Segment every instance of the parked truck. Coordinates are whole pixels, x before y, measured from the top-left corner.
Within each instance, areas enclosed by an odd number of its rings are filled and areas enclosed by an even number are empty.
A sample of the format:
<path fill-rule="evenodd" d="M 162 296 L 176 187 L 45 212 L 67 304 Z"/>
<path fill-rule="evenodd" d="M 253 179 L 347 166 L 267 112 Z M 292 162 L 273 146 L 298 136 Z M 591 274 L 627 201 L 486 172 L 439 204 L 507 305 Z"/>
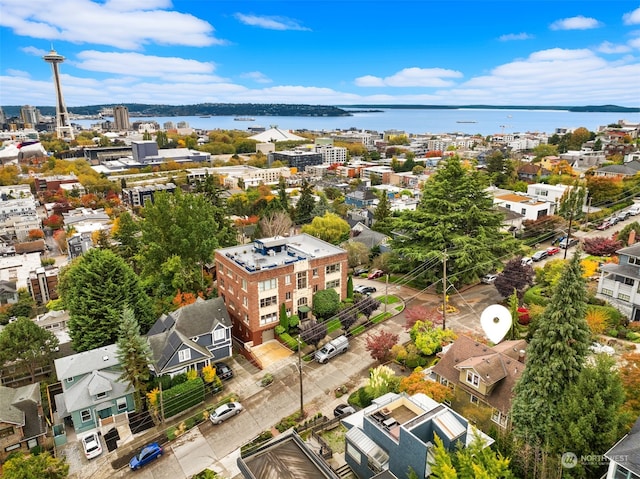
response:
<path fill-rule="evenodd" d="M 344 353 L 347 351 L 349 344 L 348 337 L 342 335 L 327 343 L 319 350 L 315 353 L 315 357 L 316 361 L 322 364 L 326 363 L 330 359 L 339 354 Z"/>

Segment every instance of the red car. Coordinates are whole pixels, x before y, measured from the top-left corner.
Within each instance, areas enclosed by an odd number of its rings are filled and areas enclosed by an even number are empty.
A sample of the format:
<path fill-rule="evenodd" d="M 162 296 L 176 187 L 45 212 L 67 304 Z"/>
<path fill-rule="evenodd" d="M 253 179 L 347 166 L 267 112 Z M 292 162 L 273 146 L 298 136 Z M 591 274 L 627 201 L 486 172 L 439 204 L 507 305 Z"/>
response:
<path fill-rule="evenodd" d="M 560 248 L 554 246 L 553 247 L 549 247 L 546 251 L 548 256 L 552 256 L 560 252 Z"/>
<path fill-rule="evenodd" d="M 368 274 L 368 279 L 374 279 L 382 277 L 384 274 L 385 273 L 381 270 L 375 270 Z"/>

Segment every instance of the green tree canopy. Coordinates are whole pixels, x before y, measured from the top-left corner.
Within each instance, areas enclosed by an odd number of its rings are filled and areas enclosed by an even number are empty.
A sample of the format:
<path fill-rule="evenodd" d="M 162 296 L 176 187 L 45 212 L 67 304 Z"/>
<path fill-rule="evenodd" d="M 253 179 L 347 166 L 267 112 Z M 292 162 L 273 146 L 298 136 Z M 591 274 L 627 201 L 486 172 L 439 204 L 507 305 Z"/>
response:
<path fill-rule="evenodd" d="M 449 281 L 455 284 L 469 284 L 492 268 L 501 264 L 500 259 L 507 253 L 515 250 L 516 242 L 511 236 L 501 231 L 504 215 L 493 208 L 492 198 L 485 192 L 487 177 L 474 170 L 465 168 L 457 156 L 444 161 L 444 166 L 425 183 L 420 204 L 415 211 L 406 211 L 398 218 L 394 218 L 394 229 L 400 233 L 392 242 L 392 250 L 401 258 L 400 262 L 407 271 L 428 263 L 441 263 L 445 249 L 448 255 L 447 268 Z M 442 268 L 427 268 L 423 274 L 426 282 L 436 282 L 442 275 Z"/>
<path fill-rule="evenodd" d="M 198 280 L 201 276 L 202 265 L 211 261 L 215 248 L 235 244 L 235 232 L 232 241 L 228 228 L 218 222 L 220 209 L 204 196 L 183 194 L 178 190 L 175 194 L 161 193 L 157 194 L 153 204 L 148 204 L 144 209 L 144 218 L 141 224 L 142 238 L 142 249 L 140 253 L 142 274 L 146 278 L 154 278 L 156 289 L 161 296 L 173 296 L 176 292 L 172 284 L 160 283 L 158 275 L 166 263 L 175 257 L 180 258 L 180 262 L 186 278 L 196 278 L 195 285 L 192 280 L 185 285 L 190 292 L 201 290 L 203 285 Z"/>
<path fill-rule="evenodd" d="M 329 289 L 321 290 L 314 294 L 312 302 L 313 305 L 312 309 L 314 316 L 321 320 L 327 320 L 336 314 L 340 307 L 340 295 L 332 288 Z"/>
<path fill-rule="evenodd" d="M 348 239 L 350 231 L 350 227 L 347 222 L 335 214 L 331 213 L 325 213 L 324 216 L 318 216 L 314 217 L 311 223 L 305 225 L 301 228 L 302 233 L 306 233 L 321 239 L 330 243 L 336 245 Z"/>
<path fill-rule="evenodd" d="M 296 205 L 294 217 L 296 224 L 304 224 L 310 222 L 312 219 L 312 212 L 315 206 L 315 200 L 313 196 L 312 187 L 310 183 L 305 180 L 302 185 L 300 197 Z"/>
<path fill-rule="evenodd" d="M 24 368 L 30 375 L 32 382 L 35 382 L 35 375 L 38 368 L 48 364 L 52 361 L 54 352 L 58 349 L 59 342 L 54 334 L 42 328 L 30 319 L 21 316 L 15 321 L 8 324 L 0 333 L 0 363 L 13 362 L 20 368 Z"/>
<path fill-rule="evenodd" d="M 124 260 L 111 251 L 94 248 L 88 251 L 62 270 L 58 287 L 58 291 L 70 315 L 69 331 L 74 349 L 79 352 L 115 343 L 119 334 L 122 308 L 128 306 L 132 308 L 141 328 L 146 333 L 156 319 L 150 299 L 142 288 L 139 278 Z"/>
<path fill-rule="evenodd" d="M 32 455 L 26 456 L 22 453 L 18 453 L 14 455 L 4 463 L 2 471 L 4 479 L 63 479 L 68 477 L 69 465 L 62 459 L 52 457 L 48 451 L 38 455 Z"/>
<path fill-rule="evenodd" d="M 512 408 L 512 417 L 516 435 L 534 446 L 545 446 L 551 434 L 557 418 L 558 404 L 563 400 L 566 389 L 577 380 L 583 366 L 590 340 L 590 334 L 586 319 L 586 285 L 580 261 L 580 254 L 576 253 L 566 266 L 554 290 L 551 301 L 537 320 L 535 332 L 527 350 L 526 367 L 515 388 L 515 396 Z"/>

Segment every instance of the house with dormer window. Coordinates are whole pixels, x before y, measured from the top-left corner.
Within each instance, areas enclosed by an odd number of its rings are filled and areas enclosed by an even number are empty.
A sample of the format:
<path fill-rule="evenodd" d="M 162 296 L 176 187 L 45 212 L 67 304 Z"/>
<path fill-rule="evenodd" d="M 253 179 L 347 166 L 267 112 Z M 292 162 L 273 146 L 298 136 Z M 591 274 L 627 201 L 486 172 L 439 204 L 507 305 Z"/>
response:
<path fill-rule="evenodd" d="M 147 334 L 152 351 L 153 361 L 151 368 L 157 376 L 168 374 L 172 376 L 192 370 L 200 371 L 203 367 L 232 356 L 232 341 L 231 337 L 232 323 L 223 299 L 217 298 L 206 300 L 199 298 L 195 303 L 189 304 L 159 318 Z"/>
<path fill-rule="evenodd" d="M 117 345 L 114 344 L 57 359 L 54 362 L 56 373 L 62 387 L 62 393 L 54 397 L 58 418 L 71 418 L 76 434 L 100 427 L 100 419 L 106 419 L 118 414 L 135 411 L 135 407 L 133 394 L 134 390 L 130 383 L 120 380 L 122 370 L 117 355 Z"/>
<path fill-rule="evenodd" d="M 625 314 L 633 321 L 640 321 L 640 243 L 636 243 L 616 251 L 619 259 L 618 264 L 610 263 L 606 263 L 600 267 L 600 276 L 597 291 L 597 297 L 605 300 Z"/>
<path fill-rule="evenodd" d="M 504 428 L 508 428 L 513 388 L 524 370 L 524 360 L 526 345 L 525 340 L 504 341 L 492 347 L 466 336 L 460 336 L 456 341 L 440 353 L 441 359 L 430 371 L 431 379 L 452 388 L 454 392 L 454 399 L 451 404 L 452 409 L 460 411 L 467 408 L 471 404 L 486 412 L 486 416 L 490 417 L 492 422 Z"/>
<path fill-rule="evenodd" d="M 0 462 L 4 461 L 11 452 L 18 451 L 27 452 L 35 447 L 44 443 L 47 427 L 44 417 L 39 383 L 29 385 L 15 388 L 0 386 Z"/>

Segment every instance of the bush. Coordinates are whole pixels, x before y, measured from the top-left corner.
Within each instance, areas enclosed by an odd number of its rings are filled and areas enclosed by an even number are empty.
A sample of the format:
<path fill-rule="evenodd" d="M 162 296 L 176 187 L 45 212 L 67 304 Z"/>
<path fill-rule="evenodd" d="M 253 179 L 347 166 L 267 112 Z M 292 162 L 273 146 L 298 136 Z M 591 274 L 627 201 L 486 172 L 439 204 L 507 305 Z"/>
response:
<path fill-rule="evenodd" d="M 542 306 L 546 306 L 549 303 L 550 299 L 544 296 L 542 287 L 537 285 L 528 289 L 524 294 L 523 301 L 528 304 L 534 304 Z"/>
<path fill-rule="evenodd" d="M 285 334 L 285 329 L 283 326 L 279 325 L 275 327 L 274 330 L 277 335 L 282 335 L 284 332 Z"/>
<path fill-rule="evenodd" d="M 296 339 L 292 338 L 288 333 L 283 333 L 279 335 L 279 337 L 285 345 L 294 351 L 297 351 L 298 347 L 298 343 Z"/>
<path fill-rule="evenodd" d="M 197 378 L 180 384 L 162 392 L 162 398 L 165 418 L 174 416 L 200 403 L 204 402 L 204 383 L 201 378 Z"/>

